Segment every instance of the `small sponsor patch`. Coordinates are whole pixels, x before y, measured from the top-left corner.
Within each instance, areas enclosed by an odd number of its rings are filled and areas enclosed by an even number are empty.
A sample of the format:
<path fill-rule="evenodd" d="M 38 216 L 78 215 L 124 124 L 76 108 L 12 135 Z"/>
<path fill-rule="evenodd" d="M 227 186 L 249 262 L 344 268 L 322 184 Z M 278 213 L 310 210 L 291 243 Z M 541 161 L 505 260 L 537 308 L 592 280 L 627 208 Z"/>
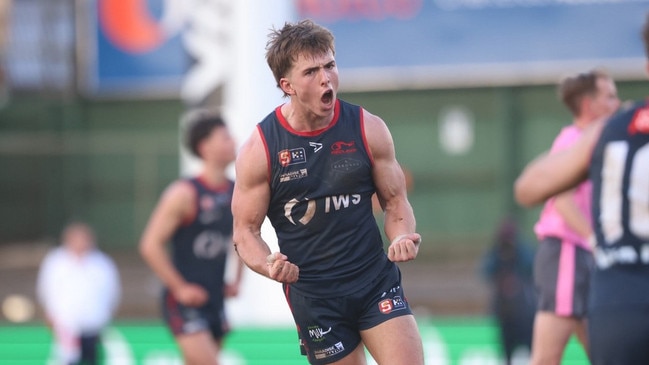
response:
<path fill-rule="evenodd" d="M 323 359 L 337 354 L 343 351 L 344 351 L 344 347 L 342 343 L 343 342 L 339 342 L 334 345 L 330 347 L 324 349 L 316 350 L 314 353 L 315 358 L 318 359 Z"/>
<path fill-rule="evenodd" d="M 279 152 L 278 155 L 279 163 L 284 167 L 297 164 L 306 162 L 306 154 L 304 148 L 295 148 L 291 149 L 286 149 Z"/>
<path fill-rule="evenodd" d="M 635 114 L 631 122 L 628 127 L 628 131 L 630 135 L 635 135 L 636 133 L 649 134 L 649 108 L 644 108 L 638 110 Z"/>
<path fill-rule="evenodd" d="M 405 301 L 399 296 L 395 296 L 394 298 L 382 300 L 379 304 L 378 303 L 380 312 L 384 314 L 388 314 L 394 311 L 406 309 L 407 306 Z"/>
<path fill-rule="evenodd" d="M 307 170 L 306 168 L 295 171 L 291 171 L 280 175 L 280 182 L 285 182 L 289 181 L 303 178 L 308 176 Z"/>
<path fill-rule="evenodd" d="M 357 160 L 348 158 L 344 158 L 333 163 L 332 165 L 332 169 L 339 172 L 348 173 L 356 170 L 362 166 L 361 162 Z"/>

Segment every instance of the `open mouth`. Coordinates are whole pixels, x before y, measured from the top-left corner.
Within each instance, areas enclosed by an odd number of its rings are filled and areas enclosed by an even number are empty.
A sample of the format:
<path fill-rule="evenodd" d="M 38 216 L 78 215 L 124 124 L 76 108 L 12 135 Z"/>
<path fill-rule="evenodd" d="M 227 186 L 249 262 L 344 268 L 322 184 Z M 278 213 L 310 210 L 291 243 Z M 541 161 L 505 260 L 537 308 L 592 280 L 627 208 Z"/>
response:
<path fill-rule="evenodd" d="M 332 90 L 328 90 L 322 95 L 321 100 L 323 103 L 328 104 L 332 102 L 333 98 L 333 92 Z"/>

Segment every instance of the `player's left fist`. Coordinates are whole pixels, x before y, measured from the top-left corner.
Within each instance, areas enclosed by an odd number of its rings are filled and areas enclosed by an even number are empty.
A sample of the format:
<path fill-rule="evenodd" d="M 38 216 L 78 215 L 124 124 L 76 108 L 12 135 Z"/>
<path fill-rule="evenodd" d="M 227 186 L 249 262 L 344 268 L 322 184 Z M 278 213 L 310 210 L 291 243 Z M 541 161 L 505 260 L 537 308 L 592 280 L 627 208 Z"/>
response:
<path fill-rule="evenodd" d="M 403 262 L 412 260 L 416 258 L 421 240 L 421 236 L 417 233 L 406 234 L 400 235 L 393 239 L 388 249 L 388 260 L 395 262 Z"/>

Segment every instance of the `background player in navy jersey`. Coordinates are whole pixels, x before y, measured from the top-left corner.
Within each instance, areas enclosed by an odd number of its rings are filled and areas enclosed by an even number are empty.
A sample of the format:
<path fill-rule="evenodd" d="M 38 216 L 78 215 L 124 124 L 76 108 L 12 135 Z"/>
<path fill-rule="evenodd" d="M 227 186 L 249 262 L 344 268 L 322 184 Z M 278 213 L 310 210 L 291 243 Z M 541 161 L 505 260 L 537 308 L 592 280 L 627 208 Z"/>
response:
<path fill-rule="evenodd" d="M 593 183 L 592 208 L 593 227 L 597 243 L 594 251 L 595 269 L 592 274 L 589 302 L 588 331 L 590 342 L 590 359 L 593 364 L 649 364 L 649 261 L 649 102 L 644 100 L 617 114 L 607 121 L 601 121 L 585 131 L 582 138 L 572 147 L 560 153 L 542 156 L 528 165 L 516 182 L 515 193 L 519 203 L 528 206 L 542 202 L 549 197 L 575 186 L 589 177 Z M 649 57 L 649 16 L 643 30 L 645 49 Z M 649 61 L 646 66 L 649 73 Z"/>
<path fill-rule="evenodd" d="M 163 194 L 153 212 L 141 238 L 140 253 L 165 286 L 162 305 L 164 318 L 171 330 L 182 352 L 185 363 L 190 365 L 217 364 L 222 339 L 229 329 L 224 312 L 224 297 L 237 295 L 243 266 L 237 257 L 238 270 L 234 283 L 225 283 L 224 276 L 227 258 L 232 249 L 232 224 L 231 204 L 233 183 L 226 175 L 226 168 L 235 160 L 235 143 L 222 119 L 216 115 L 201 113 L 189 126 L 187 132 L 187 144 L 192 153 L 203 160 L 203 168 L 199 176 L 189 179 L 180 179 L 170 185 Z M 167 242 L 172 242 L 171 260 L 166 249 Z"/>
<path fill-rule="evenodd" d="M 297 326 L 302 350 L 311 364 L 365 364 L 365 346 L 379 364 L 400 365 L 423 365 L 422 343 L 414 317 L 403 293 L 400 271 L 395 263 L 415 259 L 421 238 L 415 231 L 415 217 L 407 198 L 404 174 L 396 160 L 394 143 L 383 120 L 359 107 L 337 99 L 338 73 L 334 56 L 334 37 L 328 30 L 306 19 L 271 32 L 266 57 L 278 86 L 289 100 L 265 117 L 244 145 L 236 162 L 237 179 L 233 198 L 234 240 L 238 253 L 246 264 L 258 273 L 281 283 Z M 372 212 L 372 196 L 375 191 L 385 212 L 384 232 L 390 241 L 386 256 L 380 232 Z M 280 252 L 271 253 L 259 230 L 266 215 L 277 233 Z"/>

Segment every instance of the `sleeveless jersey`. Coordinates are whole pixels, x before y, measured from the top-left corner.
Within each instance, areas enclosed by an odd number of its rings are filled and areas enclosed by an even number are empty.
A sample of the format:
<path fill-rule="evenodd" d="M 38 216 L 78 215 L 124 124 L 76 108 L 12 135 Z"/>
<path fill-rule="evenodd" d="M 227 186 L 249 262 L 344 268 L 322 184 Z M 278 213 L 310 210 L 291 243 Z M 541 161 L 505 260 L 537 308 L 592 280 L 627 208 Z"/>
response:
<path fill-rule="evenodd" d="M 382 239 L 372 211 L 371 197 L 375 191 L 372 175 L 373 163 L 364 134 L 361 108 L 337 99 L 333 120 L 326 128 L 312 132 L 298 132 L 292 129 L 283 116 L 279 107 L 258 124 L 258 129 L 265 145 L 268 159 L 271 195 L 267 215 L 276 231 L 281 252 L 300 269 L 299 280 L 290 287 L 313 297 L 327 297 L 345 295 L 357 290 L 376 278 L 389 262 L 383 250 Z"/>
<path fill-rule="evenodd" d="M 593 216 L 597 245 L 594 253 L 597 266 L 593 278 L 591 304 L 595 307 L 635 304 L 649 305 L 649 103 L 642 101 L 629 110 L 620 113 L 612 118 L 604 128 L 601 136 L 595 147 L 591 163 L 590 176 L 593 183 Z"/>
<path fill-rule="evenodd" d="M 172 237 L 172 257 L 173 263 L 186 281 L 200 285 L 208 291 L 210 297 L 209 302 L 214 305 L 222 306 L 223 298 L 223 278 L 233 230 L 233 219 L 231 211 L 232 194 L 234 185 L 231 181 L 221 189 L 215 190 L 210 188 L 198 178 L 187 179 L 196 190 L 196 210 L 194 218 L 179 228 Z"/>

